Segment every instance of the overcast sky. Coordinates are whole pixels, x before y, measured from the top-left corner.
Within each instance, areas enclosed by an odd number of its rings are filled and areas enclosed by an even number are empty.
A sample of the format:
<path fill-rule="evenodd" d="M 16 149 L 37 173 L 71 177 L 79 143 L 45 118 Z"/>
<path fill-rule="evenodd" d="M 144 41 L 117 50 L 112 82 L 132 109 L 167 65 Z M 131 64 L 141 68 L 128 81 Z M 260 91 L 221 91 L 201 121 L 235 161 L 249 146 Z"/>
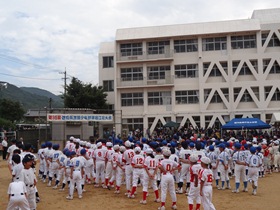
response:
<path fill-rule="evenodd" d="M 47 0 L 0 0 L 0 81 L 5 81 L 20 87 L 36 87 L 48 90 L 56 94 L 63 92 L 63 75 L 58 73 L 66 70 L 69 78 L 73 76 L 86 83 L 98 84 L 98 51 L 100 42 L 113 41 L 117 29 L 122 28 L 190 23 L 243 19 L 251 18 L 253 10 L 259 9 L 280 8 L 280 0 L 274 0 L 160 0 Z"/>

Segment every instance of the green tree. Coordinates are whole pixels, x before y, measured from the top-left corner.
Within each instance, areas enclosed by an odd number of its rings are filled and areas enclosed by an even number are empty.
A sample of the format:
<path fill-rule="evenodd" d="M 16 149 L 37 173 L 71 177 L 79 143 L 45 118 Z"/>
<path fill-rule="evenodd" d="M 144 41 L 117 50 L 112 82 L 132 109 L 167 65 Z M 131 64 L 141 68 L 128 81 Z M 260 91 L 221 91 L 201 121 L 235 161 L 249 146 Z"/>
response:
<path fill-rule="evenodd" d="M 107 103 L 106 102 L 106 98 L 107 94 L 106 94 L 101 86 L 94 86 L 91 84 L 85 84 L 81 82 L 81 81 L 74 77 L 73 77 L 70 84 L 66 86 L 65 104 L 66 107 L 71 108 L 79 108 L 100 109 L 107 109 L 108 107 Z"/>
<path fill-rule="evenodd" d="M 21 120 L 25 112 L 21 105 L 18 101 L 14 101 L 7 99 L 1 99 L 0 102 L 0 118 L 13 122 Z"/>

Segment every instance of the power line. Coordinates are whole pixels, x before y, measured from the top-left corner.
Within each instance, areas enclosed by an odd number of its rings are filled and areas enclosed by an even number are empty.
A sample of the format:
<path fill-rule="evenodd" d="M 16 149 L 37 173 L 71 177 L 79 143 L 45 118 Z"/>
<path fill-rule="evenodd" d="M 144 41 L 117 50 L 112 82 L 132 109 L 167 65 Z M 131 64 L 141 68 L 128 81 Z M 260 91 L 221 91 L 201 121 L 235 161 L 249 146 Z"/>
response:
<path fill-rule="evenodd" d="M 42 66 L 35 64 L 27 62 L 15 57 L 3 55 L 4 54 L 0 54 L 0 58 L 16 63 L 23 65 L 30 66 L 31 66 L 38 69 L 44 69 L 50 71 L 58 72 L 61 70 L 54 69 L 50 69 L 52 68 Z"/>
<path fill-rule="evenodd" d="M 9 75 L 11 74 L 0 73 L 0 75 L 3 75 L 13 77 L 21 78 L 26 79 L 41 80 L 56 80 L 56 81 L 61 79 L 53 79 L 39 78 L 29 77 L 23 76 Z"/>

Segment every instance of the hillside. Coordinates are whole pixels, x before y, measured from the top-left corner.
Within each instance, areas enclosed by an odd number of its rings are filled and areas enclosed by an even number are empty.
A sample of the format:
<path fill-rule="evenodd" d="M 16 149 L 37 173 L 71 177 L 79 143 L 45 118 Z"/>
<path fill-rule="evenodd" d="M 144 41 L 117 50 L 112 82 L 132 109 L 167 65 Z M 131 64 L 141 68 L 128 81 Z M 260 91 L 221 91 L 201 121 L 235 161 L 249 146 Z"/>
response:
<path fill-rule="evenodd" d="M 59 97 L 45 90 L 44 90 L 37 88 L 29 88 L 23 87 L 25 88 L 19 88 L 14 85 L 10 84 L 8 84 L 8 88 L 4 89 L 1 90 L 0 95 L 0 99 L 6 98 L 9 99 L 20 102 L 25 110 L 32 109 L 47 107 L 49 107 L 49 99 L 52 98 L 52 107 L 56 108 L 60 108 L 63 107 L 63 100 Z"/>

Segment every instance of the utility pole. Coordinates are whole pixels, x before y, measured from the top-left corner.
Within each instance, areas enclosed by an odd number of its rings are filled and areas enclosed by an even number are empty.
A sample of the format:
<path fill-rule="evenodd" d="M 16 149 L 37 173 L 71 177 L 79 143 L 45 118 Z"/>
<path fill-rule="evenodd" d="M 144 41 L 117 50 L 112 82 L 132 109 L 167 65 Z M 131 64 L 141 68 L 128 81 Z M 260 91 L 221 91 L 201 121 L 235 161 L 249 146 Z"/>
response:
<path fill-rule="evenodd" d="M 65 71 L 63 72 L 59 72 L 59 74 L 64 74 L 64 77 L 62 78 L 64 81 L 64 92 L 63 96 L 64 102 L 64 108 L 66 108 L 65 103 L 66 90 L 67 82 L 66 84 L 67 80 L 67 76 L 65 75 L 67 75 L 66 71 L 66 67 L 65 66 Z"/>

